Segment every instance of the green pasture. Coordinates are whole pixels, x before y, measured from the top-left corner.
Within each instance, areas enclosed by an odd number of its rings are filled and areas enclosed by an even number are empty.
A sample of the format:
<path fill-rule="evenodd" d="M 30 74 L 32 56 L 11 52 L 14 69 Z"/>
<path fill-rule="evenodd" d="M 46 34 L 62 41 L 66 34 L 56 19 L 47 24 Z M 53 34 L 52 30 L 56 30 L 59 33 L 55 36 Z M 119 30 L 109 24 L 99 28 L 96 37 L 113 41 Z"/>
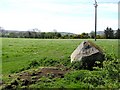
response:
<path fill-rule="evenodd" d="M 59 61 L 59 62 L 55 64 L 61 64 L 65 63 L 63 61 L 67 60 L 67 62 L 65 62 L 70 64 L 70 56 L 71 54 L 74 50 L 84 39 L 30 39 L 12 38 L 2 38 L 2 71 L 3 75 L 5 75 L 16 72 L 16 71 L 19 72 L 22 68 L 27 67 L 30 62 L 36 60 L 36 61 L 40 61 L 44 62 L 45 59 L 55 61 Z M 118 52 L 118 40 L 116 39 L 101 39 L 96 41 L 96 42 L 92 39 L 87 39 L 85 40 L 89 40 L 95 43 L 103 49 L 106 54 L 111 54 L 117 56 Z M 41 64 L 40 66 L 45 66 Z M 54 64 L 53 66 L 55 66 Z"/>

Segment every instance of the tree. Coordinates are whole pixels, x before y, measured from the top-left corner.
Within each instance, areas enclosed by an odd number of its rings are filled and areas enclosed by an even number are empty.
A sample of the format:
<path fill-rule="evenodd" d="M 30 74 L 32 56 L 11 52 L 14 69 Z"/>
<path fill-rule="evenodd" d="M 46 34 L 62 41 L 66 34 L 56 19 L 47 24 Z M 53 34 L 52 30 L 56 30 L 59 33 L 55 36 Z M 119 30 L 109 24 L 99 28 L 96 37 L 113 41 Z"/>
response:
<path fill-rule="evenodd" d="M 6 32 L 5 31 L 3 27 L 0 27 L 0 36 L 5 37 Z"/>
<path fill-rule="evenodd" d="M 58 33 L 55 35 L 59 38 L 62 36 L 60 35 L 62 34 Z"/>
<path fill-rule="evenodd" d="M 41 30 L 37 29 L 39 28 L 35 28 L 31 30 L 34 31 L 32 33 L 34 37 L 35 38 L 39 38 L 41 34 Z"/>
<path fill-rule="evenodd" d="M 41 32 L 40 38 L 44 39 L 45 37 L 45 32 Z"/>
<path fill-rule="evenodd" d="M 10 34 L 9 32 L 9 37 L 12 38 L 18 38 L 18 37 L 17 33 L 13 32 L 11 32 Z"/>
<path fill-rule="evenodd" d="M 89 38 L 91 37 L 87 34 L 89 33 L 82 33 L 81 35 L 81 39 L 82 37 L 83 39 L 85 38 Z"/>
<path fill-rule="evenodd" d="M 112 28 L 108 28 L 107 26 L 106 30 L 104 30 L 105 35 L 106 39 L 113 39 L 114 37 L 114 30 L 113 32 Z"/>
<path fill-rule="evenodd" d="M 118 39 L 120 39 L 120 30 L 119 27 L 115 34 L 115 38 Z"/>
<path fill-rule="evenodd" d="M 95 32 L 93 31 L 90 32 L 90 37 L 93 38 L 95 38 Z"/>

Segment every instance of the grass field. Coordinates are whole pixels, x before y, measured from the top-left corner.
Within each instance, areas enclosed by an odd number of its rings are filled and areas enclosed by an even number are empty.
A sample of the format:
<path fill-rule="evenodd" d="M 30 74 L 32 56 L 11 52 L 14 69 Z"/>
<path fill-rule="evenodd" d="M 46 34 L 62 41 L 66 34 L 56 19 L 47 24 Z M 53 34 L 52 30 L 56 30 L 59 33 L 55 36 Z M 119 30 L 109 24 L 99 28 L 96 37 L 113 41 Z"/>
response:
<path fill-rule="evenodd" d="M 70 56 L 71 54 L 82 41 L 84 41 L 84 39 L 30 39 L 12 38 L 2 38 L 2 69 L 3 77 L 13 73 L 20 72 L 24 70 L 29 69 L 29 67 L 33 61 L 39 62 L 39 65 L 36 65 L 36 67 L 33 66 L 33 68 L 48 66 L 55 66 L 64 64 L 63 65 L 65 66 L 70 65 Z M 91 41 L 95 43 L 102 48 L 105 53 L 116 57 L 118 54 L 118 40 L 116 39 L 108 39 L 97 40 L 96 42 L 92 39 L 88 39 Z M 49 60 L 49 64 L 48 62 Z"/>
<path fill-rule="evenodd" d="M 71 54 L 74 50 L 83 40 L 66 40 L 68 39 L 63 40 L 55 39 L 56 40 L 46 39 L 21 39 L 7 38 L 3 38 L 2 41 L 2 54 L 3 70 L 3 74 L 8 74 L 21 68 L 26 66 L 29 62 L 33 60 L 37 60 L 38 61 L 43 59 L 46 58 L 50 60 L 52 59 L 55 60 L 60 60 L 64 59 L 69 58 L 69 61 L 68 63 L 70 63 L 70 56 Z M 94 42 L 103 49 L 106 53 L 113 54 L 117 55 L 118 54 L 117 49 L 118 51 L 118 40 L 97 40 L 97 42 L 94 41 L 94 40 L 90 40 Z"/>

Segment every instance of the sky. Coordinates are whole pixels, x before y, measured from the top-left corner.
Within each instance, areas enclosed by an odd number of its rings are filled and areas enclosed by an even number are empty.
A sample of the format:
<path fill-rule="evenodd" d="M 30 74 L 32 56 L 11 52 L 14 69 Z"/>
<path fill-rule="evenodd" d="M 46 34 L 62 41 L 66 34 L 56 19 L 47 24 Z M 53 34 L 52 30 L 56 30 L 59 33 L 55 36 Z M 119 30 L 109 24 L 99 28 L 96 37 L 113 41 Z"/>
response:
<path fill-rule="evenodd" d="M 2 27 L 6 30 L 18 30 L 27 31 L 32 29 L 37 28 L 42 32 L 49 32 L 55 30 L 57 30 L 57 32 L 69 32 L 79 34 L 84 32 L 88 33 L 95 30 L 95 13 L 94 0 L 0 0 L 0 27 Z M 97 31 L 105 31 L 103 30 L 107 28 L 105 27 L 110 27 L 115 30 L 118 29 L 118 4 L 119 0 L 97 0 L 98 5 L 97 10 Z"/>

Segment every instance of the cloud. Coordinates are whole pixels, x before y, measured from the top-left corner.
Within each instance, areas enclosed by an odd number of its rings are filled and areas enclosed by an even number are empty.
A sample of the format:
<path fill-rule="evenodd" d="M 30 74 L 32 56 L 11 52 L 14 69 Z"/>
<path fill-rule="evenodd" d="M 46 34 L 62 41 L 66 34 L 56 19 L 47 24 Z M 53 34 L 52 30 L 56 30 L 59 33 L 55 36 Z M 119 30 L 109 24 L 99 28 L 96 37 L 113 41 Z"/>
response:
<path fill-rule="evenodd" d="M 89 29 L 91 25 L 90 26 L 92 19 L 87 18 L 85 19 L 81 17 L 77 18 L 77 17 L 72 18 L 70 17 L 58 16 L 54 16 L 42 14 L 39 15 L 38 13 L 38 15 L 34 14 L 29 15 L 29 13 L 27 14 L 21 15 L 23 14 L 18 13 L 14 13 L 14 16 L 11 12 L 11 14 L 9 14 L 9 18 L 7 14 L 5 15 L 0 15 L 3 17 L 7 17 L 4 19 L 5 18 L 1 19 L 2 23 L 1 21 L 0 24 L 1 25 L 7 29 L 15 29 L 15 30 L 17 29 L 26 30 L 34 28 L 38 28 L 42 30 L 40 31 L 50 31 L 54 29 L 58 29 L 57 30 L 62 32 L 63 31 L 78 33 L 79 33 L 83 32 L 86 28 L 86 27 L 82 27 L 86 25 L 87 26 L 87 29 Z"/>
<path fill-rule="evenodd" d="M 92 10 L 91 6 L 92 8 L 92 5 L 90 5 L 80 4 L 80 3 L 76 5 L 76 4 L 74 5 L 68 4 L 54 3 L 56 2 L 51 3 L 43 1 L 37 1 L 37 0 L 33 2 L 33 0 L 27 1 L 29 0 L 21 0 L 21 3 L 19 0 L 18 2 L 14 0 L 11 0 L 11 2 L 9 2 L 11 7 L 14 7 L 12 8 L 8 8 L 8 12 L 9 11 L 13 12 L 12 11 L 19 12 L 23 13 L 21 12 L 26 12 L 37 13 L 35 12 L 40 13 L 42 13 L 49 14 L 47 13 L 51 14 L 64 15 L 68 14 L 70 15 L 85 14 L 83 13 L 87 14 L 87 12 L 90 13 L 88 12 Z"/>
<path fill-rule="evenodd" d="M 0 3 L 0 11 L 1 9 L 0 16 L 0 25 L 6 29 L 7 29 L 26 30 L 34 28 L 38 28 L 42 30 L 40 31 L 53 31 L 51 30 L 56 29 L 59 31 L 64 31 L 77 33 L 88 32 L 94 30 L 94 8 L 93 4 L 91 4 L 92 0 L 88 0 L 87 4 L 85 4 L 86 0 L 83 1 L 79 0 L 3 0 L 1 1 L 5 1 L 1 3 L 6 5 L 1 5 Z M 117 27 L 117 22 L 116 24 L 117 19 L 116 17 L 117 9 L 117 5 L 115 4 L 100 3 L 102 4 L 97 3 L 99 4 L 98 9 L 98 30 L 103 30 L 108 26 L 112 26 L 110 27 L 115 28 Z"/>

